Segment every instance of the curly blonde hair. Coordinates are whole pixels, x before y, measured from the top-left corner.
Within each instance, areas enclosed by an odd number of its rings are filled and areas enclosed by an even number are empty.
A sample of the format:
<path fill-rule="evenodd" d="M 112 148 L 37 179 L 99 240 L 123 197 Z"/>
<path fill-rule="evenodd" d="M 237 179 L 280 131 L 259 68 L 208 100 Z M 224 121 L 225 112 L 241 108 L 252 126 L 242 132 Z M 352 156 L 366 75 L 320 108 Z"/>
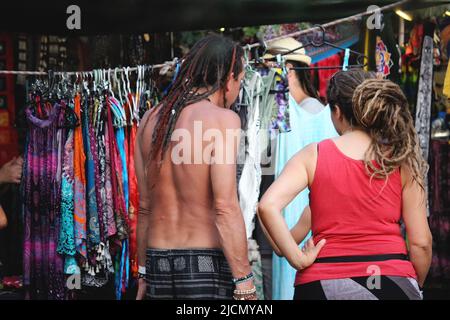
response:
<path fill-rule="evenodd" d="M 400 87 L 391 81 L 383 79 L 368 79 L 359 85 L 354 92 L 352 102 L 356 125 L 368 133 L 372 139 L 371 144 L 365 155 L 365 166 L 371 177 L 386 179 L 391 173 L 402 165 L 406 165 L 414 179 L 424 191 L 425 177 L 428 170 L 428 164 L 423 158 L 413 120 L 409 109 L 407 100 Z M 375 159 L 377 164 L 372 163 L 371 159 Z"/>

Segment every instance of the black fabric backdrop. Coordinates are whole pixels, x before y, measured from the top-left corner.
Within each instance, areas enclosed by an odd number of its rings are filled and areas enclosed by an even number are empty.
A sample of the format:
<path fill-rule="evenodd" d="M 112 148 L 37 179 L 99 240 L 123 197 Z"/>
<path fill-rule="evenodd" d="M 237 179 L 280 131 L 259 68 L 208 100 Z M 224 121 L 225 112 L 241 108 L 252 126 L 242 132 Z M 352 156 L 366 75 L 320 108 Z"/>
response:
<path fill-rule="evenodd" d="M 330 21 L 366 11 L 368 6 L 375 5 L 383 6 L 397 2 L 396 0 L 242 0 L 166 0 L 162 1 L 150 0 L 61 0 L 57 1 L 43 0 L 28 1 L 24 0 L 2 1 L 0 8 L 0 31 L 56 34 L 79 34 L 128 33 L 215 29 L 222 27 L 233 27 L 300 22 L 304 21 L 321 23 Z M 66 12 L 67 7 L 73 4 L 78 5 L 81 10 L 81 30 L 76 31 L 67 29 L 66 22 L 69 16 Z M 404 9 L 421 8 L 442 4 L 450 3 L 448 0 L 411 0 L 403 6 Z"/>

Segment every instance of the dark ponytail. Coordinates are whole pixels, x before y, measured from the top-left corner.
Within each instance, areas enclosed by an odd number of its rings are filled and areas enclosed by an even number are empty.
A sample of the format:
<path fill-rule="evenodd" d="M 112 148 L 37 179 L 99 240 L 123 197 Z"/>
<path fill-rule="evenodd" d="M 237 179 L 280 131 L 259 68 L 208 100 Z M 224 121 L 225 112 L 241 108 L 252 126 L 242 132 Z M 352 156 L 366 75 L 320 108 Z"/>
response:
<path fill-rule="evenodd" d="M 301 70 L 294 69 L 297 78 L 304 93 L 310 97 L 320 100 L 319 94 L 318 93 L 314 86 L 311 78 L 311 74 L 309 69 L 299 69 Z M 291 63 L 294 68 L 304 67 L 302 68 L 307 68 L 308 66 L 307 64 L 302 62 L 289 60 L 285 62 L 287 63 Z"/>
<path fill-rule="evenodd" d="M 351 125 L 354 125 L 356 121 L 353 111 L 352 99 L 355 89 L 363 82 L 367 79 L 372 79 L 376 78 L 376 74 L 373 72 L 367 72 L 361 69 L 352 69 L 347 71 L 340 71 L 334 74 L 330 79 L 327 92 L 327 100 L 332 110 L 338 106 L 346 119 Z"/>

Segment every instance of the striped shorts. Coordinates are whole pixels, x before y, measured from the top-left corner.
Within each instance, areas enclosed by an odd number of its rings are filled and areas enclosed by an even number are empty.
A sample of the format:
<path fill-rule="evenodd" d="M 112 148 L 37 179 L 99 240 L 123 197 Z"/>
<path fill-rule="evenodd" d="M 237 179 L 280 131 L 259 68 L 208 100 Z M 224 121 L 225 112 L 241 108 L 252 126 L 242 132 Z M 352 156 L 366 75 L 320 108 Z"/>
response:
<path fill-rule="evenodd" d="M 340 279 L 325 280 L 317 281 L 296 286 L 295 289 L 294 300 L 422 300 L 423 297 L 416 280 L 411 278 L 392 276 L 380 276 L 378 280 L 367 277 L 359 277 Z"/>
<path fill-rule="evenodd" d="M 232 299 L 233 291 L 233 285 L 231 272 L 222 250 L 218 249 L 147 249 L 147 257 L 146 262 L 147 278 L 146 276 L 147 288 L 146 299 L 202 299 L 206 300 L 219 299 Z"/>

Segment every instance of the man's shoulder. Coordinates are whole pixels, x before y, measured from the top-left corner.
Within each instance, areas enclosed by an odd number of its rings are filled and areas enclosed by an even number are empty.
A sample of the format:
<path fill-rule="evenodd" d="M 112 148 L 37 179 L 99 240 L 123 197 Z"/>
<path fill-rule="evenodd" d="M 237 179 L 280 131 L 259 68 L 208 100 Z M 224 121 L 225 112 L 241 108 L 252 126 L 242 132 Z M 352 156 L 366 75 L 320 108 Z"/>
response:
<path fill-rule="evenodd" d="M 205 112 L 201 112 L 201 117 L 206 120 L 213 126 L 218 127 L 223 127 L 227 128 L 234 127 L 241 127 L 241 121 L 239 115 L 235 112 L 229 109 L 222 108 L 211 104 L 205 105 L 204 110 Z"/>

